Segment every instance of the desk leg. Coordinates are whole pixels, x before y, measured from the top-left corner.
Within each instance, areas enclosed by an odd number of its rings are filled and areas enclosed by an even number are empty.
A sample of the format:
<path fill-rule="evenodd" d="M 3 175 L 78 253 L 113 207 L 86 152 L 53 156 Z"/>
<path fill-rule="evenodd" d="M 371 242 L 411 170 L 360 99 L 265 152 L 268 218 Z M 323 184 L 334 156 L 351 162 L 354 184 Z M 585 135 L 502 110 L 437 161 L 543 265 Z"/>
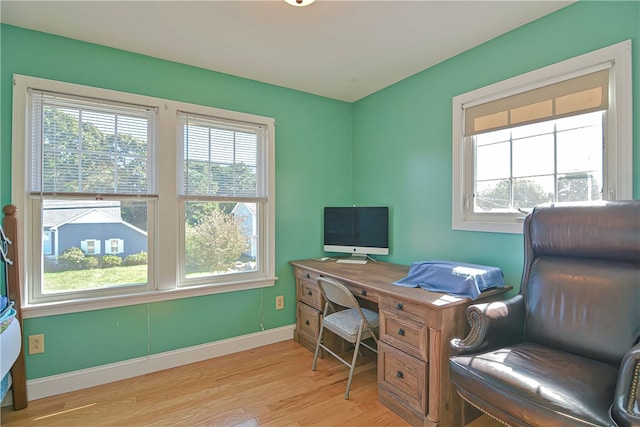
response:
<path fill-rule="evenodd" d="M 441 388 L 441 359 L 442 355 L 441 346 L 441 331 L 433 328 L 429 328 L 429 390 L 428 411 L 427 415 L 430 421 L 436 424 L 440 421 L 440 401 L 442 396 L 440 392 Z"/>

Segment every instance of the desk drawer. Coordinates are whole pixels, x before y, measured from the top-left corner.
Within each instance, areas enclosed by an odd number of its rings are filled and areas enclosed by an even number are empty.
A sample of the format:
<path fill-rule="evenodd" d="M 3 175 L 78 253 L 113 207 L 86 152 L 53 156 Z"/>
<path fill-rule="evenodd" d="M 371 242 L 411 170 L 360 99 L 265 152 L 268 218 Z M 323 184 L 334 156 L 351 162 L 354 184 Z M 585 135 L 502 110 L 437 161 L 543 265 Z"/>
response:
<path fill-rule="evenodd" d="M 379 304 L 381 308 L 386 308 L 391 314 L 391 312 L 401 316 L 412 316 L 426 323 L 435 321 L 434 317 L 438 314 L 433 310 L 431 310 L 426 306 L 410 302 L 390 296 L 385 295 L 380 297 Z"/>
<path fill-rule="evenodd" d="M 324 310 L 324 300 L 321 293 L 319 288 L 316 282 L 305 279 L 297 278 L 297 299 L 302 302 L 321 311 Z"/>
<path fill-rule="evenodd" d="M 378 349 L 378 383 L 379 387 L 384 389 L 395 395 L 406 404 L 416 409 L 422 414 L 426 414 L 426 410 L 428 402 L 427 363 L 400 351 L 380 341 Z"/>
<path fill-rule="evenodd" d="M 387 307 L 380 309 L 380 327 L 379 332 L 381 340 L 418 358 L 428 362 L 428 346 L 429 340 L 428 333 L 428 327 L 422 322 L 417 321 L 416 319 L 401 315 L 397 312 L 390 312 Z"/>
<path fill-rule="evenodd" d="M 297 302 L 297 308 L 296 329 L 294 337 L 296 341 L 312 352 L 315 352 L 320 325 L 322 318 L 321 312 L 303 303 Z M 338 354 L 342 354 L 352 347 L 350 343 L 326 329 L 324 330 L 323 344 Z M 325 358 L 327 355 L 325 350 L 321 350 L 320 354 L 320 358 Z"/>
<path fill-rule="evenodd" d="M 343 282 L 353 295 L 371 301 L 378 302 L 378 295 L 377 291 L 371 289 L 367 289 L 347 282 Z"/>
<path fill-rule="evenodd" d="M 304 334 L 315 342 L 317 338 L 320 326 L 321 317 L 321 313 L 317 310 L 304 304 L 298 303 L 297 306 L 297 324 L 296 326 L 298 334 Z"/>
<path fill-rule="evenodd" d="M 296 268 L 295 271 L 296 278 L 309 281 L 315 283 L 316 283 L 318 278 L 321 275 L 312 271 L 298 268 Z"/>

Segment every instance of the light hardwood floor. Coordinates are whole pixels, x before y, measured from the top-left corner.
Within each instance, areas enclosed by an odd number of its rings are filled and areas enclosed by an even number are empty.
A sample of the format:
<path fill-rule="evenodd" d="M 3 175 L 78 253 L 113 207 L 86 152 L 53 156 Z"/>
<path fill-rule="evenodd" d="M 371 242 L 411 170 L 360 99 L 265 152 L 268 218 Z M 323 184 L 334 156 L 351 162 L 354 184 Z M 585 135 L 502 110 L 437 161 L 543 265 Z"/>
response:
<path fill-rule="evenodd" d="M 9 407 L 2 408 L 0 422 L 2 426 L 240 426 L 408 426 L 403 420 L 377 401 L 376 364 L 373 358 L 363 358 L 357 368 L 348 402 L 343 399 L 349 369 L 333 358 L 319 360 L 317 371 L 310 371 L 313 354 L 292 340 L 176 368 L 78 391 L 29 402 L 29 407 L 20 411 L 14 411 Z M 474 427 L 493 427 L 492 420 L 479 419 L 472 423 Z"/>

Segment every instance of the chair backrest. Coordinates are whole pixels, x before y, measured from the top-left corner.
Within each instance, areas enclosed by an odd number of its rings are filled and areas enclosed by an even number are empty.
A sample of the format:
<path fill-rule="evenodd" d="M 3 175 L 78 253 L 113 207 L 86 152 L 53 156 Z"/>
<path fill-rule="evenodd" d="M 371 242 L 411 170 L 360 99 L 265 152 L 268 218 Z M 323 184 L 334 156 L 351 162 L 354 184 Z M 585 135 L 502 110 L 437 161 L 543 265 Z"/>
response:
<path fill-rule="evenodd" d="M 640 201 L 608 202 L 595 206 L 546 206 L 537 208 L 526 218 L 524 227 L 525 261 L 520 293 L 524 295 L 526 308 L 525 339 L 612 364 L 618 364 L 623 356 L 640 338 Z"/>
<path fill-rule="evenodd" d="M 319 277 L 317 282 L 324 297 L 331 302 L 347 308 L 359 308 L 359 303 L 347 287 L 343 284 L 333 279 L 324 277 Z"/>

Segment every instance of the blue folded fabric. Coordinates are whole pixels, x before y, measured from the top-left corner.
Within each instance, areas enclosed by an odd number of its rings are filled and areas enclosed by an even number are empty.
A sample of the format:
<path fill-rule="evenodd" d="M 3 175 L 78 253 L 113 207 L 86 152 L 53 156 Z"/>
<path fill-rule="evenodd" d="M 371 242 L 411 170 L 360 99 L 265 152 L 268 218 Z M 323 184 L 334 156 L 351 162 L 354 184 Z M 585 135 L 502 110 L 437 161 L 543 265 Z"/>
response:
<path fill-rule="evenodd" d="M 469 298 L 475 300 L 483 290 L 495 287 L 505 287 L 503 274 L 500 268 L 496 267 L 440 260 L 412 262 L 408 275 L 394 283 L 394 285 L 408 287 L 419 287 L 426 290 L 445 293 L 456 296 Z"/>

